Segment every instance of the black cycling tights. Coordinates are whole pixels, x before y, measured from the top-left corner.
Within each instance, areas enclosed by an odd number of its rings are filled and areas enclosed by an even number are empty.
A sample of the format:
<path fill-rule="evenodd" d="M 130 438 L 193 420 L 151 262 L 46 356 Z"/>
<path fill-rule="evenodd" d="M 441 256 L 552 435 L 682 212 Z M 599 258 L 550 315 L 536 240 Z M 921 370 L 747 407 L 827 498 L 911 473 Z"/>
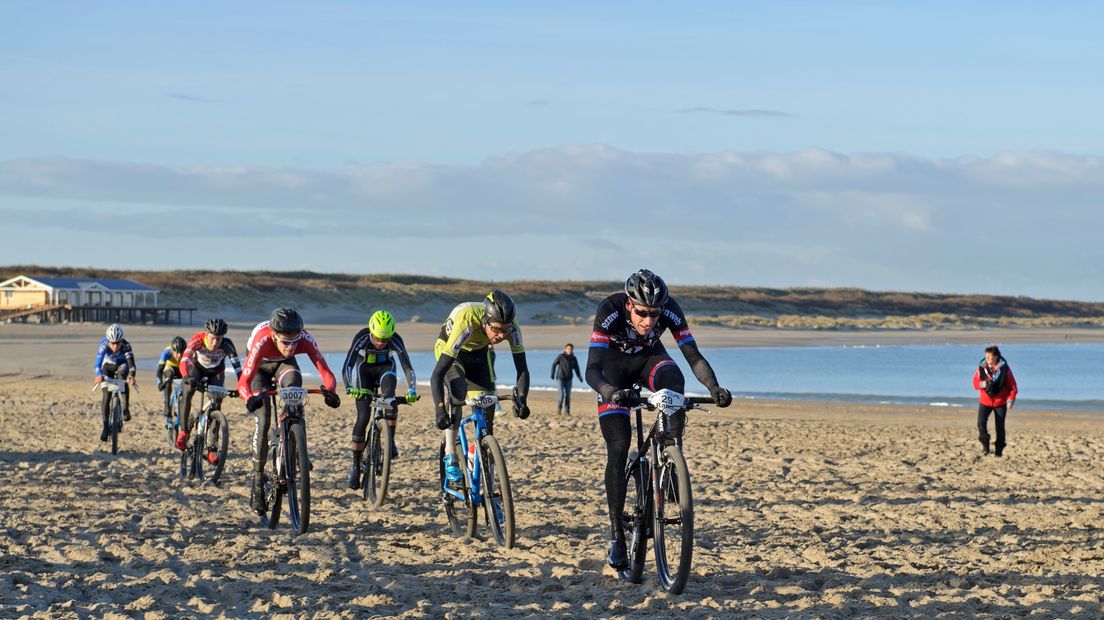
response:
<path fill-rule="evenodd" d="M 599 420 L 602 433 L 606 443 L 607 453 L 607 461 L 605 471 L 605 485 L 608 507 L 612 530 L 614 533 L 622 531 L 622 516 L 626 492 L 625 470 L 629 449 L 632 443 L 632 428 L 629 415 L 615 414 L 607 414 Z"/>

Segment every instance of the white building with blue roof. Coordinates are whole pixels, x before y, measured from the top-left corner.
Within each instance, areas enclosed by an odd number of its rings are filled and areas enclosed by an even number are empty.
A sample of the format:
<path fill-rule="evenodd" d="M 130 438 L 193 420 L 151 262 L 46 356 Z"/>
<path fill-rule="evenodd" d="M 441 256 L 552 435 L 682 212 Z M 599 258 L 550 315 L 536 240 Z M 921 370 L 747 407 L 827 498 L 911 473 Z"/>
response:
<path fill-rule="evenodd" d="M 157 306 L 158 290 L 135 281 L 123 279 L 31 277 L 20 275 L 0 283 L 0 309 L 14 309 L 57 305 L 111 307 L 152 308 Z"/>

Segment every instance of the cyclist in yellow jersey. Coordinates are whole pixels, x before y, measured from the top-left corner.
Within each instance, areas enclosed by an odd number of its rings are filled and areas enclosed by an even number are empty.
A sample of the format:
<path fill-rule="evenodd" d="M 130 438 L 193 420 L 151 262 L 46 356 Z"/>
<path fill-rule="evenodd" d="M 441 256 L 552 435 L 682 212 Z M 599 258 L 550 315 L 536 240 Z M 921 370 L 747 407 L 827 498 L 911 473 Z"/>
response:
<path fill-rule="evenodd" d="M 181 379 L 179 367 L 182 355 L 186 347 L 186 343 L 182 337 L 177 336 L 172 339 L 171 344 L 164 349 L 159 359 L 156 376 L 158 390 L 163 393 L 164 414 L 166 418 L 170 417 L 170 406 L 171 392 L 169 388 L 172 384 L 172 380 Z"/>
<path fill-rule="evenodd" d="M 436 365 L 430 377 L 430 390 L 434 403 L 437 428 L 445 431 L 446 453 L 444 457 L 445 472 L 450 482 L 458 482 L 461 476 L 455 452 L 455 434 L 459 420 L 453 419 L 448 409 L 446 391 L 457 399 L 464 399 L 470 391 L 493 393 L 495 389 L 495 375 L 489 346 L 508 340 L 517 372 L 516 385 L 517 399 L 513 404 L 513 414 L 522 419 L 528 418 L 530 412 L 526 400 L 529 389 L 529 374 L 514 302 L 506 293 L 496 289 L 488 295 L 483 302 L 463 303 L 455 307 L 442 327 L 435 345 Z M 488 433 L 493 433 L 493 411 L 487 414 Z"/>

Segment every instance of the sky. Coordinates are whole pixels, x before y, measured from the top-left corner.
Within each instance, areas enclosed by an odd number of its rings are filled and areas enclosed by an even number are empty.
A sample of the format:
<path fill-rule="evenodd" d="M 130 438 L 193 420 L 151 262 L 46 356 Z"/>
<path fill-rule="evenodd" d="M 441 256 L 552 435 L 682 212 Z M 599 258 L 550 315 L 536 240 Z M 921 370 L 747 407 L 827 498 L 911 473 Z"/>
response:
<path fill-rule="evenodd" d="M 1104 7 L 1094 3 L 993 2 L 397 3 L 337 2 L 46 3 L 0 1 L 0 212 L 5 232 L 0 263 L 136 269 L 234 268 L 363 273 L 418 273 L 482 279 L 619 279 L 644 266 L 674 284 L 858 287 L 876 290 L 982 293 L 1104 301 L 1104 125 L 1101 121 Z"/>

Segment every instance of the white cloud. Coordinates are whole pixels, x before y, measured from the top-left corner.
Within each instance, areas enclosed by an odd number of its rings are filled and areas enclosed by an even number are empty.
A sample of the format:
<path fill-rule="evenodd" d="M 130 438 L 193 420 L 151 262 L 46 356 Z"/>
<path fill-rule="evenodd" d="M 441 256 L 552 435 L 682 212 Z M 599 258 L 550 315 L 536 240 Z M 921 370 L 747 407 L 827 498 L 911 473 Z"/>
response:
<path fill-rule="evenodd" d="M 571 277 L 611 277 L 646 263 L 686 277 L 715 274 L 726 282 L 769 285 L 825 283 L 873 288 L 999 292 L 1104 299 L 1099 265 L 1104 256 L 1096 237 L 1104 224 L 1104 158 L 1051 152 L 1013 152 L 987 158 L 934 159 L 883 153 L 845 155 L 819 149 L 790 154 L 726 152 L 699 154 L 633 153 L 602 145 L 569 145 L 493 157 L 476 166 L 419 164 L 368 165 L 335 170 L 285 169 L 242 166 L 170 166 L 70 159 L 0 160 L 0 212 L 26 242 L 7 262 L 96 262 L 34 254 L 41 241 L 64 229 L 89 233 L 123 229 L 137 241 L 225 235 L 239 244 L 264 248 L 263 239 L 279 230 L 309 230 L 330 239 L 307 266 L 326 271 L 331 263 L 349 264 L 345 254 L 359 247 L 377 247 L 405 255 L 391 270 L 416 271 L 451 263 L 464 270 L 470 263 L 487 272 L 455 274 L 499 278 L 566 277 L 556 265 L 570 265 Z M 1009 271 L 1008 282 L 987 275 L 983 285 L 966 273 L 982 255 L 992 257 L 991 270 Z M 507 249 L 470 261 L 449 255 L 480 255 L 478 243 Z M 196 266 L 187 252 L 180 252 L 178 267 Z"/>

